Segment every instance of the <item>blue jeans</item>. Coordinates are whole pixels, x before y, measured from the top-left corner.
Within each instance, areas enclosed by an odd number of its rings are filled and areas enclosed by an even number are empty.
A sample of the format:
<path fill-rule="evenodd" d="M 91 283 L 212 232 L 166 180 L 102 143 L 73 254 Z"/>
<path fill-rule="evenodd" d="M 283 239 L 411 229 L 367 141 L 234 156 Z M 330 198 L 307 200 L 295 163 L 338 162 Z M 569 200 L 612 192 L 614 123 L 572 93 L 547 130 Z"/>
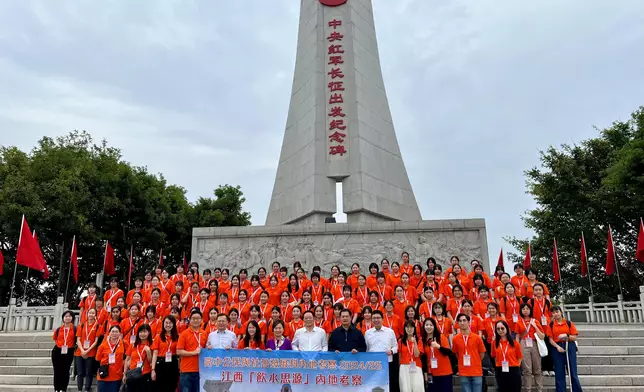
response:
<path fill-rule="evenodd" d="M 121 382 L 120 380 L 114 381 L 99 381 L 101 380 L 97 381 L 97 387 L 98 392 L 119 392 L 119 390 L 121 386 Z"/>
<path fill-rule="evenodd" d="M 461 391 L 466 392 L 481 392 L 483 384 L 483 376 L 460 376 Z"/>
<path fill-rule="evenodd" d="M 569 359 L 570 366 L 569 370 L 572 381 L 572 392 L 583 392 L 579 381 L 577 367 L 577 348 L 576 343 L 570 342 L 568 345 L 567 355 L 568 353 L 568 359 L 566 357 L 566 352 L 560 353 L 555 346 L 553 346 L 552 355 L 554 366 L 556 392 L 565 392 L 567 382 L 565 369 L 568 365 L 568 361 Z M 559 342 L 558 345 L 565 349 L 566 347 L 566 342 Z"/>
<path fill-rule="evenodd" d="M 187 373 L 180 373 L 180 392 L 200 392 L 200 380 L 198 372 L 191 372 Z"/>

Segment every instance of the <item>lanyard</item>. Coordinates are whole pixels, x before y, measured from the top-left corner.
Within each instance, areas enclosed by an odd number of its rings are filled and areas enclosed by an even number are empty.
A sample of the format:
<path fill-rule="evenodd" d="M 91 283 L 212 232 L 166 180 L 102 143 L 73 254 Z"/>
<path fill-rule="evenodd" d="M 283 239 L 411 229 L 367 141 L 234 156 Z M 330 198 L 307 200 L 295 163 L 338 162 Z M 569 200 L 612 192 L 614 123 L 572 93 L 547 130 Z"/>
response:
<path fill-rule="evenodd" d="M 290 296 L 293 300 L 294 302 L 299 300 L 297 300 L 297 299 L 291 291 Z"/>
<path fill-rule="evenodd" d="M 468 347 L 469 335 L 465 336 L 466 335 L 463 335 L 463 339 L 465 348 L 465 355 L 468 355 Z"/>
<path fill-rule="evenodd" d="M 89 296 L 88 295 L 86 303 L 87 302 L 86 306 L 87 310 L 87 311 L 93 307 L 95 301 L 96 295 L 92 295 L 94 296 Z"/>
<path fill-rule="evenodd" d="M 545 316 L 544 312 L 545 304 L 545 297 L 542 301 L 543 305 L 540 304 L 538 300 L 534 299 L 536 300 L 534 301 L 539 307 L 542 316 Z"/>
<path fill-rule="evenodd" d="M 250 300 L 253 301 L 255 296 L 261 289 L 262 288 L 257 287 L 251 295 Z"/>
<path fill-rule="evenodd" d="M 457 315 L 461 313 L 462 303 L 463 302 L 462 298 L 459 302 L 456 314 L 457 314 Z"/>
<path fill-rule="evenodd" d="M 171 352 L 171 346 L 173 342 L 171 337 L 165 336 L 169 339 L 167 343 L 167 348 L 164 354 L 164 356 L 169 352 Z"/>
<path fill-rule="evenodd" d="M 506 297 L 506 302 L 509 302 L 512 307 L 513 311 L 513 315 L 514 314 L 518 313 L 516 312 L 517 304 L 515 303 L 516 301 L 516 296 L 515 298 L 510 298 Z M 512 300 L 514 299 L 514 303 Z"/>
<path fill-rule="evenodd" d="M 139 358 L 139 359 L 142 363 L 144 360 L 143 354 L 141 353 L 143 353 L 146 346 L 147 345 L 143 345 L 143 350 L 141 351 L 139 351 L 138 347 L 136 350 L 138 354 Z M 147 359 L 147 356 L 144 358 Z"/>
<path fill-rule="evenodd" d="M 266 318 L 267 308 L 269 306 L 268 302 L 267 304 L 265 304 L 263 309 L 262 310 L 260 305 L 261 313 L 263 318 Z M 245 307 L 245 304 L 242 308 L 242 311 Z"/>
<path fill-rule="evenodd" d="M 501 342 L 503 357 L 503 362 L 507 362 L 506 360 L 506 356 L 509 344 L 507 341 L 504 348 L 503 346 L 503 342 Z"/>
<path fill-rule="evenodd" d="M 227 313 L 226 309 L 227 311 L 226 305 L 221 305 L 221 307 L 220 312 L 226 314 L 227 314 Z"/>
<path fill-rule="evenodd" d="M 408 349 L 410 357 L 410 361 L 414 360 L 413 349 L 413 342 L 410 349 L 409 344 L 408 342 L 406 345 Z"/>
<path fill-rule="evenodd" d="M 85 325 L 85 336 L 88 341 L 90 335 L 92 331 L 93 333 L 97 325 L 97 322 L 94 323 L 89 333 L 88 330 L 88 322 L 86 322 Z"/>
<path fill-rule="evenodd" d="M 165 282 L 165 285 L 163 281 L 160 282 L 160 284 L 163 290 L 167 291 L 166 286 L 167 288 L 167 284 L 171 281 L 169 280 Z"/>
<path fill-rule="evenodd" d="M 531 318 L 530 322 L 526 325 L 525 319 L 522 318 L 522 323 L 523 321 L 524 326 L 526 329 L 525 336 L 528 337 L 529 335 L 530 329 L 532 326 L 532 322 L 531 324 L 532 319 Z"/>
<path fill-rule="evenodd" d="M 358 293 L 362 296 L 364 305 L 365 304 L 367 304 L 368 300 L 368 291 L 366 287 L 365 288 L 364 292 L 361 291 L 359 287 L 358 289 Z"/>
<path fill-rule="evenodd" d="M 217 328 L 216 323 L 214 326 L 210 321 L 208 324 L 208 329 L 209 333 L 211 333 L 217 330 Z"/>
<path fill-rule="evenodd" d="M 385 299 L 385 290 L 386 286 L 381 289 L 383 290 L 380 290 L 380 285 L 377 285 L 377 289 L 379 293 L 380 297 L 381 304 L 384 303 Z"/>
<path fill-rule="evenodd" d="M 200 340 L 200 331 L 198 332 L 193 332 L 193 336 L 194 336 L 198 347 L 199 346 L 201 345 Z"/>
<path fill-rule="evenodd" d="M 392 328 L 392 323 L 391 323 L 387 314 L 385 314 L 385 317 L 387 325 L 390 328 Z"/>
<path fill-rule="evenodd" d="M 232 296 L 231 300 L 234 301 L 235 297 L 236 299 L 238 289 L 232 288 L 231 289 L 231 295 L 232 293 L 231 298 Z"/>
<path fill-rule="evenodd" d="M 321 291 L 321 286 L 318 286 L 318 288 L 316 291 L 315 286 L 312 286 L 313 296 L 313 300 L 316 301 Z"/>
<path fill-rule="evenodd" d="M 234 332 L 235 326 L 235 324 L 233 323 L 229 323 L 228 328 L 229 331 Z"/>
<path fill-rule="evenodd" d="M 111 345 L 109 341 L 109 337 L 107 340 L 107 343 L 111 353 L 114 353 L 116 347 L 117 347 L 119 343 L 118 340 L 115 346 L 113 346 Z"/>
<path fill-rule="evenodd" d="M 119 289 L 116 289 L 116 291 L 110 290 L 111 295 L 107 302 L 109 303 L 107 304 L 111 304 L 112 300 L 118 293 Z"/>
<path fill-rule="evenodd" d="M 284 342 L 284 339 L 275 339 L 275 343 L 276 349 L 278 352 L 280 348 Z"/>
<path fill-rule="evenodd" d="M 63 345 L 66 346 L 67 344 L 67 338 L 71 329 L 72 328 L 67 328 L 63 327 L 64 342 Z"/>

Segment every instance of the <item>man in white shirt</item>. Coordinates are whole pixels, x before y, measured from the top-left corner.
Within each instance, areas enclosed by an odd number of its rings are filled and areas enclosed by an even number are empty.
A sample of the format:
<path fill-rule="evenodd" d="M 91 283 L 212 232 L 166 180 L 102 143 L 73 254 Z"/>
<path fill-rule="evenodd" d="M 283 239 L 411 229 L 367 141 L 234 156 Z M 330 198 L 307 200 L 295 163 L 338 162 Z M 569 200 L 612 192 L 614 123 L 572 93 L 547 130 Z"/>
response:
<path fill-rule="evenodd" d="M 309 310 L 304 313 L 303 316 L 304 327 L 297 330 L 295 333 L 292 344 L 293 351 L 328 351 L 328 346 L 326 332 L 321 328 L 314 326 L 314 316 L 313 312 Z"/>
<path fill-rule="evenodd" d="M 367 352 L 384 352 L 388 355 L 389 367 L 389 383 L 392 392 L 398 390 L 399 380 L 399 361 L 397 357 L 398 343 L 394 331 L 390 328 L 383 326 L 383 313 L 379 310 L 375 310 L 372 314 L 372 323 L 375 326 L 365 332 L 365 339 L 367 348 Z"/>
<path fill-rule="evenodd" d="M 227 315 L 222 313 L 217 316 L 216 322 L 217 330 L 209 334 L 207 342 L 206 348 L 211 349 L 219 349 L 217 348 L 226 349 L 237 348 L 238 344 L 238 340 L 235 334 L 227 329 L 228 324 L 229 320 Z"/>

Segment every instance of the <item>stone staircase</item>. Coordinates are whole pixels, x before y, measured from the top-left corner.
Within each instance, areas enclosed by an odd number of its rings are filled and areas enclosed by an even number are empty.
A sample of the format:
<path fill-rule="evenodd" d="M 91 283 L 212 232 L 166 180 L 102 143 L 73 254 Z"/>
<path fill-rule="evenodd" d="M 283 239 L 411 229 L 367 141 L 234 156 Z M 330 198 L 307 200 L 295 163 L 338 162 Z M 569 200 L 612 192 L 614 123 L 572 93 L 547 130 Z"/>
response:
<path fill-rule="evenodd" d="M 644 325 L 588 325 L 578 324 L 581 336 L 578 357 L 578 366 L 581 384 L 585 391 L 620 392 L 644 392 Z M 53 374 L 51 366 L 50 353 L 53 344 L 50 332 L 42 333 L 0 333 L 0 392 L 51 392 L 53 388 Z M 554 377 L 544 377 L 544 392 L 554 392 Z M 494 377 L 487 378 L 490 392 L 494 391 Z M 71 379 L 69 391 L 76 391 L 75 381 Z M 458 390 L 458 380 L 455 380 L 456 390 Z"/>

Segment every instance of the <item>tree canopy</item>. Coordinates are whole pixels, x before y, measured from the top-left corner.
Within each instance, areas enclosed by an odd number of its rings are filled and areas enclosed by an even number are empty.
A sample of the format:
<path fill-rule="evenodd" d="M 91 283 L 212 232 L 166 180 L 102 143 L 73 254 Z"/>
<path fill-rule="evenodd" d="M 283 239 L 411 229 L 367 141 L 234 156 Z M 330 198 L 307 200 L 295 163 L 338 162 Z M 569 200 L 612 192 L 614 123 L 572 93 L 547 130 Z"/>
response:
<path fill-rule="evenodd" d="M 581 234 L 584 234 L 596 301 L 603 302 L 616 299 L 619 289 L 616 275 L 605 276 L 606 251 L 608 224 L 611 228 L 615 244 L 616 257 L 625 298 L 639 298 L 639 285 L 644 284 L 644 265 L 634 260 L 640 218 L 644 212 L 644 106 L 633 112 L 629 121 L 616 121 L 609 128 L 598 130 L 599 136 L 584 141 L 577 145 L 563 145 L 557 148 L 551 147 L 541 153 L 541 166 L 525 171 L 527 193 L 533 196 L 538 207 L 528 211 L 522 218 L 527 228 L 532 229 L 536 235 L 530 239 L 532 246 L 533 264 L 540 272 L 540 279 L 556 290 L 553 280 L 552 267 L 553 241 L 556 237 L 564 293 L 571 299 L 586 300 L 589 294 L 588 278 L 581 278 L 580 265 Z M 509 242 L 518 249 L 526 249 L 527 239 L 510 238 Z M 524 259 L 514 254 L 512 260 L 517 261 Z"/>
<path fill-rule="evenodd" d="M 118 277 L 125 281 L 127 277 L 130 246 L 134 247 L 135 277 L 158 263 L 160 248 L 166 257 L 165 265 L 174 266 L 182 262 L 184 253 L 189 257 L 193 226 L 238 226 L 250 224 L 250 214 L 242 209 L 245 199 L 239 186 L 223 185 L 214 190 L 214 198 L 200 198 L 193 204 L 187 200 L 185 188 L 175 185 L 169 185 L 162 175 L 150 174 L 145 167 L 134 166 L 123 160 L 120 149 L 108 145 L 106 141 L 96 145 L 88 132 L 75 131 L 65 136 L 54 139 L 45 136 L 29 153 L 14 147 L 0 147 L 0 245 L 6 258 L 4 274 L 0 279 L 0 301 L 6 305 L 8 301 L 22 214 L 25 215 L 32 229 L 36 232 L 51 274 L 48 282 L 44 284 L 40 273 L 31 270 L 27 296 L 32 304 L 52 304 L 58 292 L 65 290 L 71 251 L 72 237 L 76 236 L 79 258 L 79 287 L 70 281 L 69 300 L 73 303 L 86 284 L 95 280 L 97 273 L 102 271 L 105 240 L 109 240 L 116 252 L 115 263 Z M 15 296 L 22 296 L 25 285 L 26 267 L 18 266 Z"/>

